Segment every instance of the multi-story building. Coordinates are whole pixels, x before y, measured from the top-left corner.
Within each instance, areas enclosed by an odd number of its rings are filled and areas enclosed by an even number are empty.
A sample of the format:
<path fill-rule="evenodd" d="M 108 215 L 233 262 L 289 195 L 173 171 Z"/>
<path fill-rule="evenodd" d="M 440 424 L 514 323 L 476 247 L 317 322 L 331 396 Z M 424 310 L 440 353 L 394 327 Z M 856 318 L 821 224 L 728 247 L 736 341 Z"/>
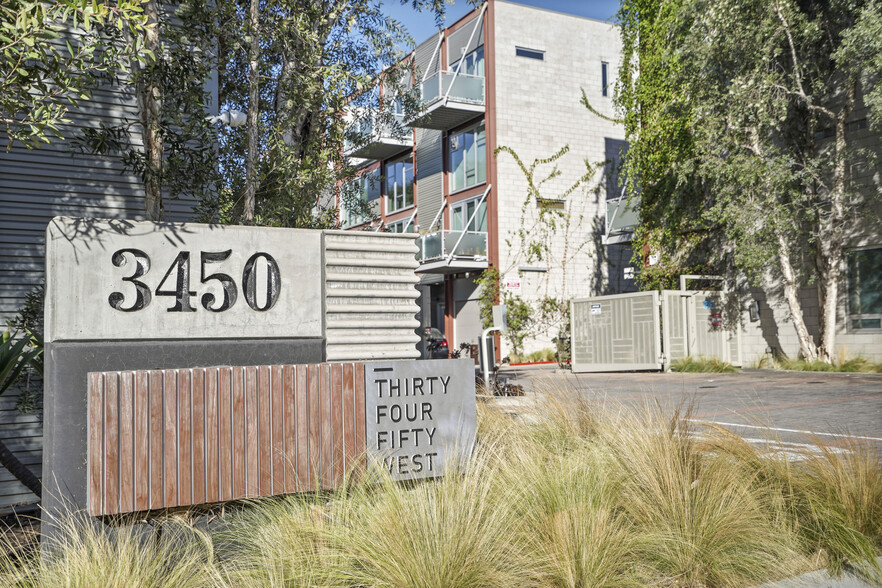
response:
<path fill-rule="evenodd" d="M 501 271 L 503 288 L 531 303 L 546 297 L 560 299 L 633 289 L 633 273 L 626 270 L 632 256 L 628 245 L 607 234 L 607 227 L 626 228 L 629 215 L 618 210 L 620 192 L 612 170 L 624 144 L 622 127 L 591 113 L 581 102 L 583 92 L 594 109 L 612 118 L 612 88 L 620 57 L 620 34 L 613 24 L 500 0 L 487 0 L 483 5 L 417 46 L 409 56 L 423 109 L 417 117 L 394 113 L 379 124 L 368 115 L 360 125 L 365 138 L 347 151 L 350 157 L 360 159 L 359 191 L 375 212 L 372 220 L 341 205 L 340 219 L 345 227 L 419 233 L 422 325 L 441 329 L 452 347 L 476 342 L 482 330 L 475 279 L 491 264 Z M 510 152 L 496 150 L 507 147 L 528 167 L 536 160 L 550 157 L 566 146 L 570 150 L 553 163 L 536 166 L 534 184 L 557 168 L 559 174 L 542 184 L 538 195 L 529 192 L 527 177 Z M 547 332 L 527 342 L 526 351 L 550 346 L 556 332 Z M 589 182 L 579 182 L 587 172 L 586 164 L 598 167 Z M 404 131 L 393 132 L 390 122 L 403 125 Z"/>

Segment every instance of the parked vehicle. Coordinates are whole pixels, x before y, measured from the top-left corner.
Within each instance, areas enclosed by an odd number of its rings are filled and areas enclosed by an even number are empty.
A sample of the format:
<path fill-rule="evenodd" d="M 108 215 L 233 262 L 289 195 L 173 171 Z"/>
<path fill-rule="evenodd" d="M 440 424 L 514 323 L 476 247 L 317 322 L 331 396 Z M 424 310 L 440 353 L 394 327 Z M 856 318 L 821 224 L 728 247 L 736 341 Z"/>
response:
<path fill-rule="evenodd" d="M 423 336 L 426 342 L 426 359 L 445 359 L 449 358 L 449 349 L 447 341 L 443 333 L 437 328 L 432 327 L 425 329 Z"/>

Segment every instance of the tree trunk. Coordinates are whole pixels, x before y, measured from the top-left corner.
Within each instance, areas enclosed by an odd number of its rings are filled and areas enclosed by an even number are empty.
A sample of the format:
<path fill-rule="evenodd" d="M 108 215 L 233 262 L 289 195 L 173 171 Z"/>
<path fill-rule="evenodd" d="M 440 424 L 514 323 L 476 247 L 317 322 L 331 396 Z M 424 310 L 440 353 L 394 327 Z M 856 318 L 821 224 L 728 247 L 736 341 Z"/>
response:
<path fill-rule="evenodd" d="M 847 176 L 847 153 L 846 122 L 854 106 L 856 95 L 856 83 L 852 81 L 847 88 L 845 105 L 837 114 L 835 120 L 835 131 L 833 185 L 830 195 L 830 209 L 826 214 L 822 214 L 820 247 L 822 252 L 823 266 L 821 273 L 821 286 L 824 290 L 822 309 L 820 345 L 818 351 L 820 359 L 832 364 L 835 351 L 836 323 L 838 300 L 838 290 L 844 258 L 844 233 L 842 229 L 846 212 L 845 204 Z"/>
<path fill-rule="evenodd" d="M 790 315 L 797 333 L 800 347 L 800 354 L 804 359 L 812 361 L 818 358 L 817 348 L 805 324 L 803 316 L 796 277 L 789 256 L 789 246 L 783 236 L 779 234 L 778 238 L 779 246 L 779 260 L 784 280 L 784 294 L 790 311 Z"/>
<path fill-rule="evenodd" d="M 161 50 L 159 40 L 159 15 L 158 0 L 148 0 L 144 5 L 149 27 L 145 31 L 144 48 L 154 53 L 155 61 L 145 69 L 135 64 L 135 70 L 137 77 L 137 96 L 146 162 L 145 179 L 145 212 L 148 220 L 157 221 L 161 220 L 163 211 L 162 192 L 162 180 L 164 147 L 162 137 L 160 133 L 162 98 L 160 77 L 154 69 L 161 58 Z"/>
<path fill-rule="evenodd" d="M 257 176 L 258 142 L 259 88 L 259 41 L 258 0 L 251 0 L 250 7 L 250 19 L 249 26 L 251 37 L 249 56 L 249 99 L 247 117 L 248 132 L 247 137 L 246 176 L 246 184 L 242 218 L 243 224 L 252 224 L 254 220 Z"/>
<path fill-rule="evenodd" d="M 39 498 L 41 498 L 42 486 L 40 480 L 10 451 L 2 440 L 0 440 L 0 464 L 11 474 Z"/>

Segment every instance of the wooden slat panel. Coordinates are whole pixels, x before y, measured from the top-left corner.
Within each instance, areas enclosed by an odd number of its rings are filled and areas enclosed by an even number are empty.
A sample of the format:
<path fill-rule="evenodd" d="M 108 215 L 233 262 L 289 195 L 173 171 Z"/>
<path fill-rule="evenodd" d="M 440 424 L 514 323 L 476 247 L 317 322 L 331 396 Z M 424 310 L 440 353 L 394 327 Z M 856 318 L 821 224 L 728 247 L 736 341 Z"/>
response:
<path fill-rule="evenodd" d="M 233 499 L 240 499 L 245 497 L 245 406 L 244 379 L 244 369 L 240 367 L 234 367 L 232 371 L 232 391 L 233 397 L 232 401 L 233 411 L 232 427 L 233 445 Z"/>
<path fill-rule="evenodd" d="M 320 479 L 322 489 L 328 489 L 333 487 L 333 452 L 332 419 L 332 408 L 331 404 L 332 398 L 330 376 L 330 365 L 324 362 L 320 367 L 320 391 L 321 413 L 320 417 L 321 451 L 321 472 Z"/>
<path fill-rule="evenodd" d="M 149 489 L 150 485 L 149 472 L 149 378 L 148 371 L 135 371 L 134 377 L 135 385 L 134 411 L 135 434 L 134 456 L 135 466 L 135 510 L 140 511 L 146 510 L 150 507 L 149 498 Z"/>
<path fill-rule="evenodd" d="M 237 498 L 268 496 L 288 492 L 334 488 L 342 483 L 351 467 L 363 465 L 365 442 L 365 393 L 363 364 L 321 364 L 179 369 L 89 374 L 89 512 L 96 516 L 224 501 Z"/>
<path fill-rule="evenodd" d="M 178 505 L 187 506 L 193 504 L 192 489 L 192 440 L 191 433 L 192 405 L 191 374 L 189 369 L 182 369 L 177 372 L 178 390 L 178 477 L 179 486 L 178 491 Z"/>
<path fill-rule="evenodd" d="M 271 447 L 272 459 L 272 477 L 271 494 L 279 494 L 285 492 L 285 440 L 284 436 L 285 412 L 283 402 L 283 366 L 272 366 L 270 371 L 271 381 L 271 401 L 270 413 L 272 421 L 272 443 Z"/>
<path fill-rule="evenodd" d="M 332 465 L 333 469 L 333 486 L 335 487 L 342 483 L 344 471 L 343 461 L 344 443 L 343 416 L 343 379 L 342 364 L 335 363 L 330 365 L 331 375 L 331 401 L 332 415 L 331 428 L 333 443 Z"/>
<path fill-rule="evenodd" d="M 284 453 L 285 459 L 284 492 L 293 492 L 297 490 L 296 476 L 297 470 L 297 431 L 296 426 L 297 420 L 296 407 L 296 366 L 286 364 L 283 368 L 283 378 L 284 382 L 283 391 L 284 421 Z"/>
<path fill-rule="evenodd" d="M 364 467 L 365 463 L 366 422 L 365 405 L 365 367 L 363 363 L 356 363 L 354 369 L 355 399 L 355 452 L 359 467 Z"/>
<path fill-rule="evenodd" d="M 271 402 L 271 387 L 269 366 L 259 366 L 258 371 L 258 426 L 259 468 L 259 495 L 266 496 L 272 494 L 272 423 L 270 414 Z"/>
<path fill-rule="evenodd" d="M 297 491 L 304 491 L 310 488 L 311 473 L 309 448 L 311 441 L 309 430 L 309 420 L 311 407 L 309 402 L 310 392 L 309 376 L 310 366 L 299 364 L 296 368 L 296 396 L 295 400 L 297 424 L 296 428 L 297 444 Z"/>
<path fill-rule="evenodd" d="M 220 479 L 219 491 L 221 500 L 231 500 L 233 496 L 233 470 L 232 415 L 232 370 L 226 366 L 219 369 L 219 475 Z"/>
<path fill-rule="evenodd" d="M 245 451 L 246 469 L 245 492 L 246 497 L 256 497 L 259 492 L 259 461 L 258 432 L 257 367 L 245 367 L 245 414 L 246 428 Z"/>
<path fill-rule="evenodd" d="M 343 426 L 343 443 L 344 447 L 343 456 L 343 465 L 344 471 L 348 473 L 354 462 L 356 456 L 355 451 L 355 420 L 354 416 L 355 406 L 354 369 L 353 364 L 347 363 L 342 366 L 343 383 L 342 388 Z"/>
<path fill-rule="evenodd" d="M 305 489 L 310 490 L 317 489 L 316 484 L 321 465 L 321 441 L 320 426 L 321 422 L 319 384 L 319 365 L 311 364 L 308 367 L 308 425 L 308 464 L 307 479 L 308 483 Z"/>
<path fill-rule="evenodd" d="M 135 510 L 134 480 L 135 476 L 134 443 L 134 372 L 127 371 L 120 374 L 120 504 L 120 512 L 131 512 Z"/>
<path fill-rule="evenodd" d="M 96 516 L 103 513 L 103 498 L 104 494 L 103 483 L 104 450 L 103 445 L 103 415 L 104 377 L 102 373 L 89 373 L 88 411 L 89 415 L 88 435 L 89 483 L 88 501 L 90 513 Z"/>
<path fill-rule="evenodd" d="M 205 369 L 193 369 L 192 377 L 193 402 L 192 406 L 193 458 L 193 504 L 201 504 L 206 502 L 206 464 L 205 451 L 206 447 L 205 440 Z"/>
<path fill-rule="evenodd" d="M 218 444 L 218 368 L 210 368 L 205 370 L 206 388 L 206 478 L 206 502 L 215 502 L 219 501 Z"/>
<path fill-rule="evenodd" d="M 119 514 L 119 420 L 118 416 L 119 398 L 119 374 L 114 372 L 108 372 L 103 375 L 105 380 L 104 427 L 104 450 L 105 454 L 104 471 L 104 499 L 103 512 L 109 514 Z"/>
<path fill-rule="evenodd" d="M 166 508 L 178 506 L 178 451 L 177 416 L 178 400 L 176 371 L 167 369 L 163 374 L 163 380 L 164 444 L 163 448 L 164 460 L 163 468 L 164 474 L 163 488 L 164 492 L 164 504 Z"/>
<path fill-rule="evenodd" d="M 163 432 L 163 371 L 151 370 L 150 375 L 150 469 L 149 473 L 150 489 L 150 509 L 162 508 L 164 504 L 163 479 L 163 450 L 162 446 Z"/>

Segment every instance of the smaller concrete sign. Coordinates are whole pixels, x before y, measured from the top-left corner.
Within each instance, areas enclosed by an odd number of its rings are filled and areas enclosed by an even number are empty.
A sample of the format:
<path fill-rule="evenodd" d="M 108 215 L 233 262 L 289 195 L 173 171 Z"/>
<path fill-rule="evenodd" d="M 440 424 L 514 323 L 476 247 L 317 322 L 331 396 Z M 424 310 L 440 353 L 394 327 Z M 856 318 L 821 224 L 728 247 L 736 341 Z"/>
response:
<path fill-rule="evenodd" d="M 373 462 L 398 480 L 430 478 L 438 476 L 469 456 L 475 440 L 476 420 L 474 365 L 470 359 L 439 361 L 400 361 L 367 363 L 365 367 L 366 448 Z"/>

